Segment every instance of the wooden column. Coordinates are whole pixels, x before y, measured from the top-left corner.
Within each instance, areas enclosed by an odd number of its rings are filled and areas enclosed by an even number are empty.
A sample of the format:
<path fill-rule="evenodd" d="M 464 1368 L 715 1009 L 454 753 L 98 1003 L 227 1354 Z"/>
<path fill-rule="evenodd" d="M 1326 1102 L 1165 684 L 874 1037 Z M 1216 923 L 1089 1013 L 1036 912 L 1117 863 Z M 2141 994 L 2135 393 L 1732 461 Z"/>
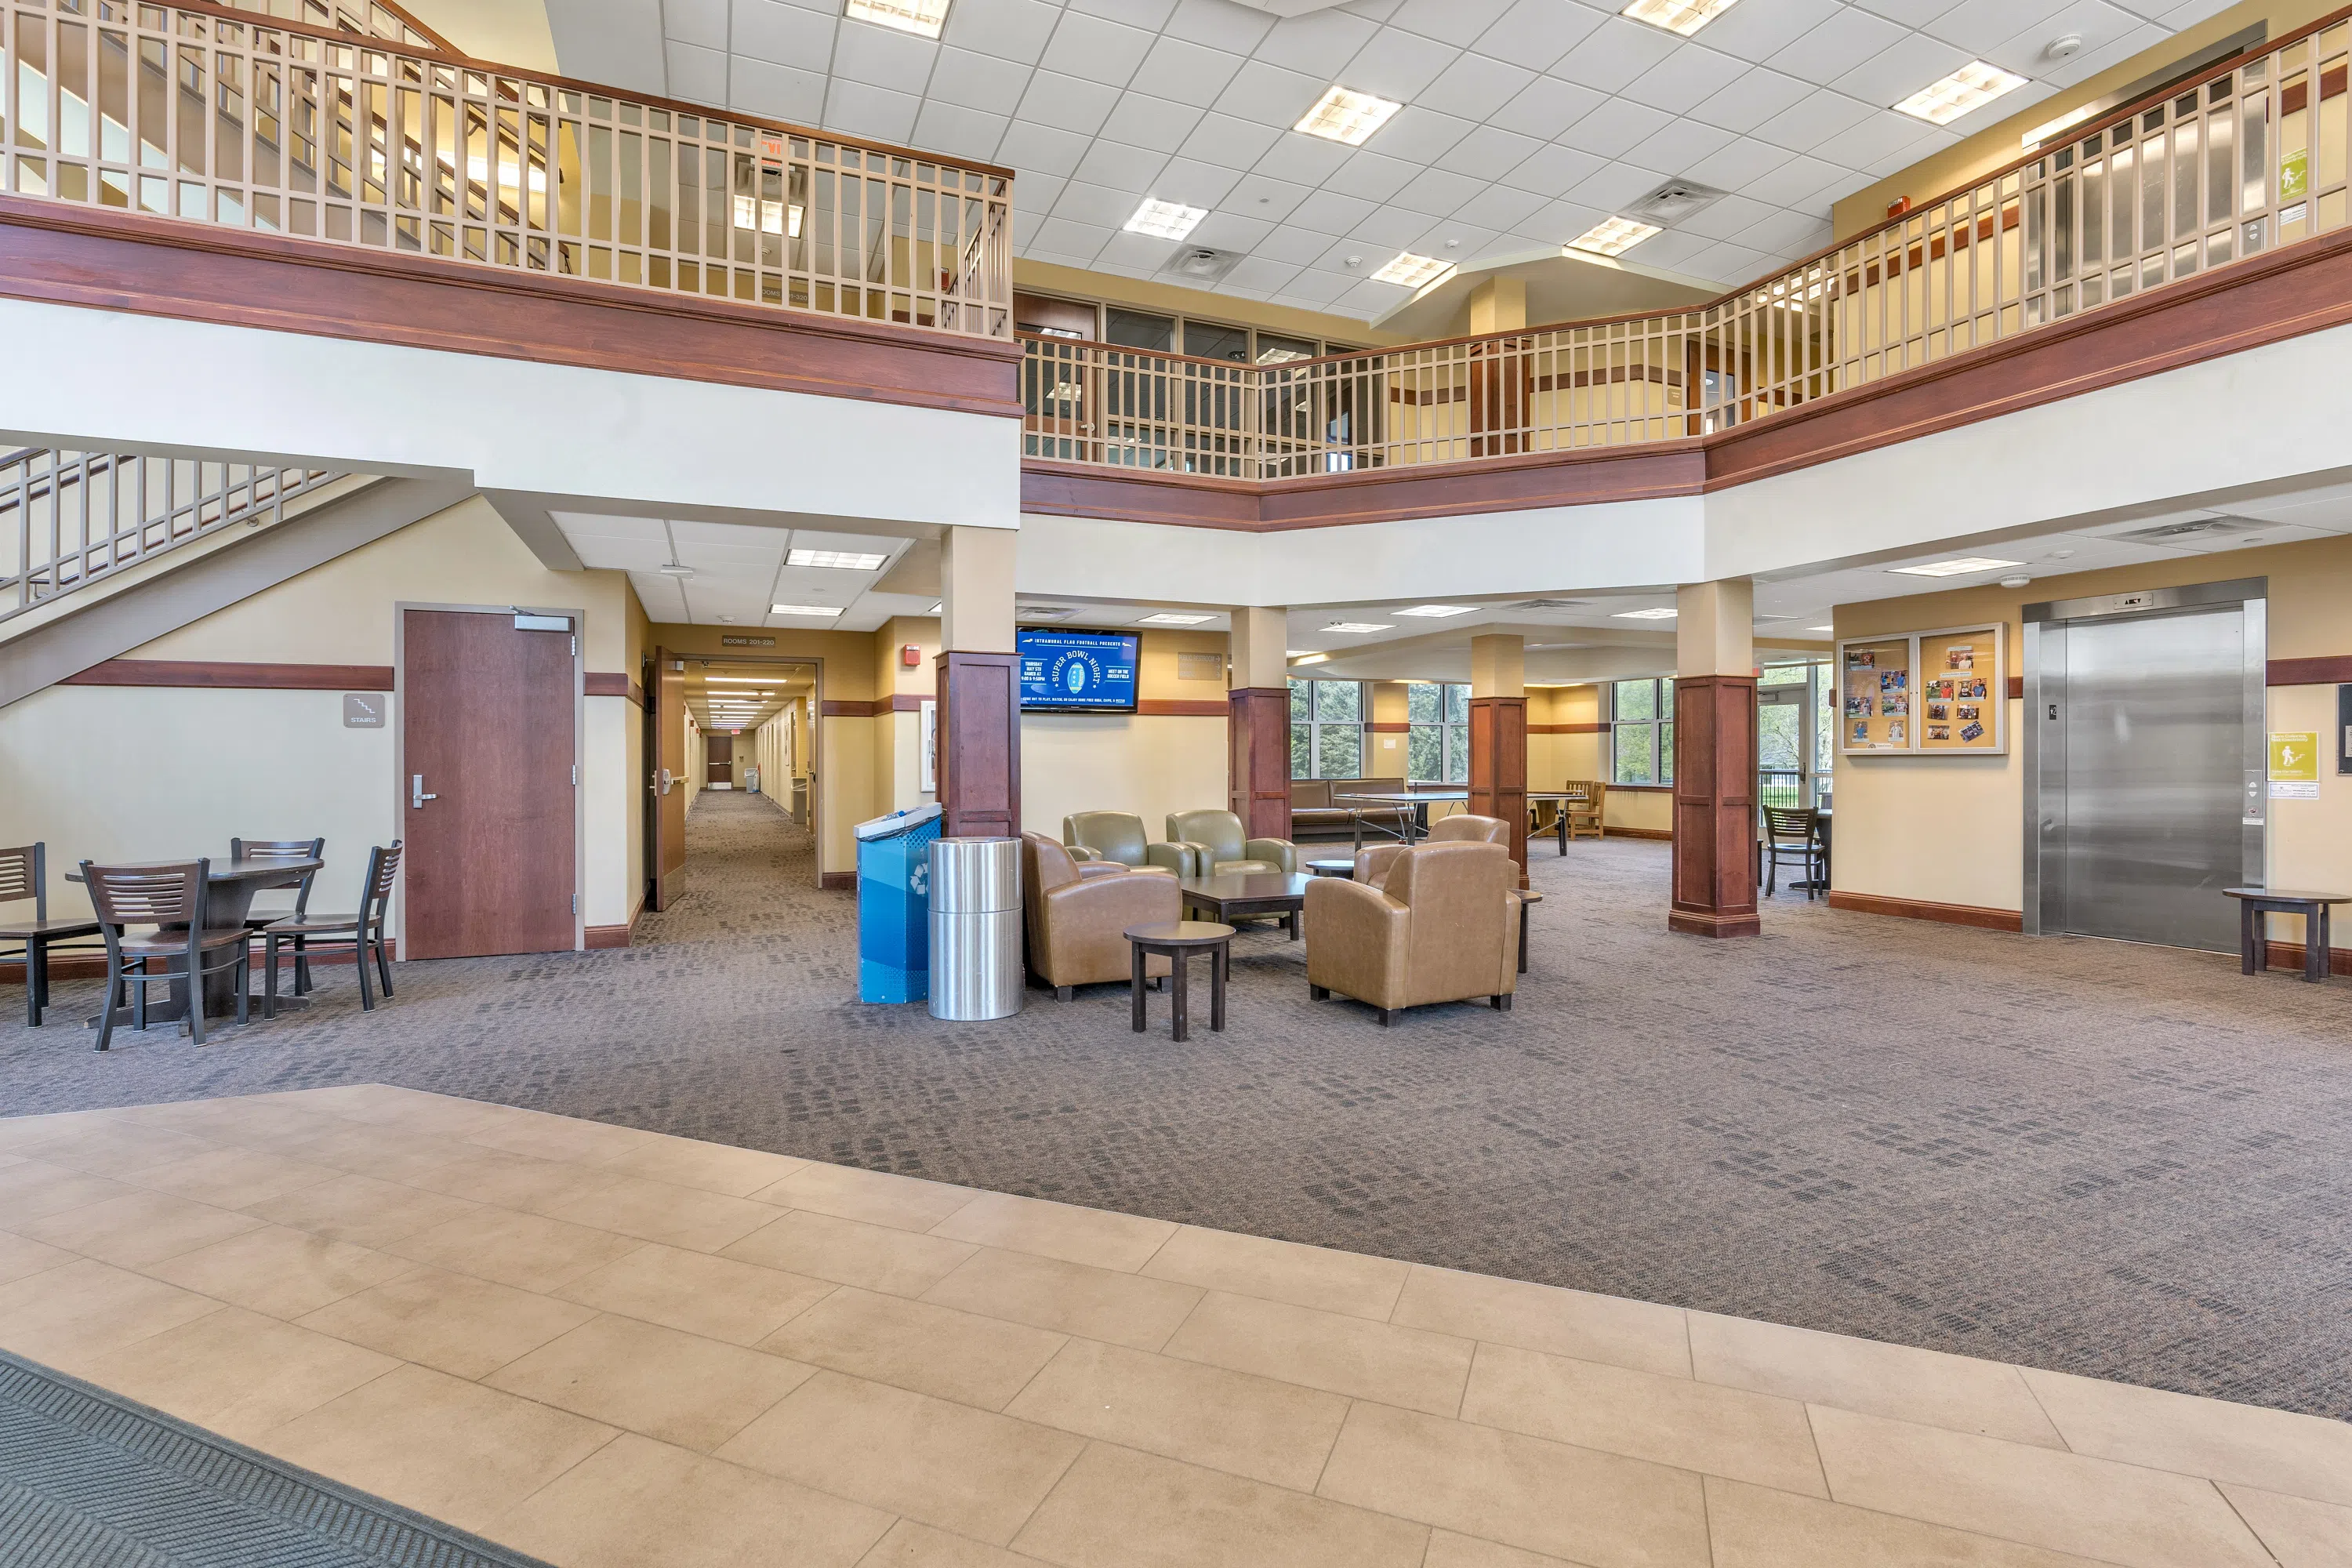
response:
<path fill-rule="evenodd" d="M 1741 579 L 1683 586 L 1678 592 L 1672 887 L 1669 928 L 1684 933 L 1727 937 L 1758 935 L 1759 931 L 1756 875 L 1757 682 L 1753 664 L 1753 585 Z"/>
<path fill-rule="evenodd" d="M 1517 636 L 1492 633 L 1471 638 L 1472 690 L 1469 719 L 1468 812 L 1498 818 L 1507 826 L 1506 841 L 1517 864 L 1521 886 L 1527 886 L 1527 722 L 1524 689 L 1524 639 Z"/>
<path fill-rule="evenodd" d="M 1021 831 L 1019 667 L 1014 651 L 1013 577 L 1015 531 L 958 526 L 950 528 L 941 544 L 942 650 L 937 658 L 938 783 L 943 837 L 1017 837 Z"/>
<path fill-rule="evenodd" d="M 1286 611 L 1277 607 L 1251 606 L 1233 608 L 1228 701 L 1229 734 L 1229 809 L 1241 819 L 1249 837 L 1288 839 L 1291 828 L 1289 794 L 1290 749 Z"/>

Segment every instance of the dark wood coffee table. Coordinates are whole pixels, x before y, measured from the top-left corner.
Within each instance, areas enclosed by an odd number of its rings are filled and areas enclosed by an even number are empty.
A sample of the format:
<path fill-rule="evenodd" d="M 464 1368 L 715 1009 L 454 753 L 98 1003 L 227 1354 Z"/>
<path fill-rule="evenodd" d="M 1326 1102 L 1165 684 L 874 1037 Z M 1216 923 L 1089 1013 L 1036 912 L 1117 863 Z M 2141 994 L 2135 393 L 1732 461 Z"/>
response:
<path fill-rule="evenodd" d="M 1298 940 L 1298 920 L 1307 885 L 1315 879 L 1304 873 L 1234 873 L 1180 879 L 1179 886 L 1186 912 L 1200 911 L 1216 921 L 1230 922 L 1238 919 L 1279 915 L 1284 917 L 1290 940 Z"/>
<path fill-rule="evenodd" d="M 2304 981 L 2319 984 L 2328 976 L 2330 959 L 2330 905 L 2352 901 L 2352 894 L 2240 887 L 2224 889 L 2225 895 L 2241 902 L 2242 973 L 2254 975 L 2267 968 L 2266 915 L 2273 912 L 2301 914 L 2305 920 Z"/>
<path fill-rule="evenodd" d="M 1528 972 L 1528 923 L 1530 906 L 1542 900 L 1543 893 L 1531 889 L 1518 889 L 1519 905 L 1517 973 L 1524 973 Z"/>
<path fill-rule="evenodd" d="M 1308 875 L 1315 878 L 1353 878 L 1355 859 L 1351 857 L 1340 858 L 1316 858 L 1307 860 L 1303 863 Z"/>
<path fill-rule="evenodd" d="M 1134 1033 L 1147 1030 L 1146 955 L 1157 954 L 1170 959 L 1172 1037 L 1178 1043 L 1188 1039 L 1188 957 L 1194 952 L 1207 951 L 1212 962 L 1211 1030 L 1217 1033 L 1223 1028 L 1225 988 L 1230 966 L 1230 943 L 1235 931 L 1228 924 L 1186 921 L 1128 928 L 1123 934 L 1131 946 L 1131 1026 Z"/>

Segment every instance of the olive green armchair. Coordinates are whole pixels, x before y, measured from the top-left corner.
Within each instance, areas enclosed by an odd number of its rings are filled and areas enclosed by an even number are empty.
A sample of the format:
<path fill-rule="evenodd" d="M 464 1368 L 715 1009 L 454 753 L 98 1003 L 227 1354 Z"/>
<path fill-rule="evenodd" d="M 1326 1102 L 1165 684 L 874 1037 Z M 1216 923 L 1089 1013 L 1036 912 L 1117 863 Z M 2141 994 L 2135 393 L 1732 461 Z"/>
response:
<path fill-rule="evenodd" d="M 1171 843 L 1148 843 L 1142 820 L 1135 815 L 1094 810 L 1065 816 L 1062 841 L 1084 875 L 1116 865 L 1136 869 L 1160 866 L 1180 877 L 1195 876 L 1197 858 L 1189 846 Z"/>
<path fill-rule="evenodd" d="M 1171 842 L 1191 847 L 1200 869 L 1192 874 L 1202 876 L 1236 873 L 1296 872 L 1297 866 L 1296 845 L 1286 839 L 1247 837 L 1240 818 L 1230 811 L 1206 810 L 1170 814 L 1166 830 Z"/>

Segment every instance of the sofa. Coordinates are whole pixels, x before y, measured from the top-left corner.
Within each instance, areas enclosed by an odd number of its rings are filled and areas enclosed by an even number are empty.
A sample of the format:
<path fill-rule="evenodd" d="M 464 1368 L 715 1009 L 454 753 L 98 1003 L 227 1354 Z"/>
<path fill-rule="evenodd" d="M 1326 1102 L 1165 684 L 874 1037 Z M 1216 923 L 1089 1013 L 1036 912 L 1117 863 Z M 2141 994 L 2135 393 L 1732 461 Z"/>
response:
<path fill-rule="evenodd" d="M 1509 1010 L 1516 989 L 1518 908 L 1516 863 L 1502 845 L 1459 840 L 1426 842 L 1402 850 L 1392 859 L 1381 888 L 1350 879 L 1318 879 L 1305 891 L 1309 996 L 1319 1001 L 1337 992 L 1371 1005 L 1384 1026 L 1408 1007 L 1486 996 L 1496 1010 Z"/>
<path fill-rule="evenodd" d="M 1027 831 L 1022 835 L 1025 932 L 1029 969 L 1066 1002 L 1076 985 L 1131 980 L 1132 952 L 1122 933 L 1132 926 L 1176 921 L 1182 917 L 1176 878 L 1161 868 L 1134 869 L 1108 862 L 1098 874 L 1085 875 L 1062 846 L 1045 835 Z M 1167 959 L 1147 956 L 1147 975 L 1155 978 L 1171 973 Z"/>
<path fill-rule="evenodd" d="M 1362 793 L 1378 794 L 1404 792 L 1409 786 L 1403 777 L 1349 779 L 1295 779 L 1290 783 L 1291 830 L 1293 839 L 1354 838 L 1356 830 L 1351 809 L 1336 802 L 1337 795 Z M 1403 839 L 1413 816 L 1411 806 L 1389 808 L 1360 806 L 1366 829 Z"/>

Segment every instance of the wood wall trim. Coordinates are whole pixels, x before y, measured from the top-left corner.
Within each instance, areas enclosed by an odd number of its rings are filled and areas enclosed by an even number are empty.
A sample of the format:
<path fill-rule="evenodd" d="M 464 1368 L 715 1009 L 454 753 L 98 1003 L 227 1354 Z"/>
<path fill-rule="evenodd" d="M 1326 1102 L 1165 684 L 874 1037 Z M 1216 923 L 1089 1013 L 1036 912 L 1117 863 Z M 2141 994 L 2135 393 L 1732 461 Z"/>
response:
<path fill-rule="evenodd" d="M 1829 893 L 1829 903 L 1832 909 L 2012 932 L 2021 931 L 2021 911 L 1917 900 L 1834 889 Z M 2300 963 L 2300 948 L 2295 963 Z"/>
<path fill-rule="evenodd" d="M 2014 700 L 2021 700 L 2024 694 L 2024 678 L 2022 674 L 2012 674 L 2008 677 L 2007 687 L 2007 697 Z"/>
<path fill-rule="evenodd" d="M 820 706 L 820 717 L 824 718 L 871 718 L 891 710 L 887 699 L 877 700 L 824 700 Z"/>
<path fill-rule="evenodd" d="M 1019 344 L 854 320 L 217 226 L 0 195 L 0 297 L 572 366 L 1003 416 L 1018 416 Z"/>
<path fill-rule="evenodd" d="M 1369 732 L 1389 734 L 1408 734 L 1412 726 L 1408 722 L 1371 722 L 1363 726 Z M 1528 729 L 1528 733 L 1542 732 L 1531 725 Z"/>
<path fill-rule="evenodd" d="M 583 674 L 583 694 L 590 697 L 622 697 L 643 710 L 645 703 L 643 689 L 626 674 L 592 671 Z"/>
<path fill-rule="evenodd" d="M 58 684 L 87 686 L 305 690 L 392 691 L 394 688 L 394 669 L 389 666 L 367 666 L 110 659 L 66 678 Z"/>
<path fill-rule="evenodd" d="M 1602 722 L 1581 722 L 1541 725 L 1530 724 L 1528 728 L 1528 734 L 1534 735 L 1596 734 L 1607 732 L 1612 726 Z M 1612 786 L 1616 788 L 1630 788 L 1641 786 Z"/>
<path fill-rule="evenodd" d="M 2273 941 L 2267 941 L 2264 965 L 2267 970 L 2292 971 L 2299 974 L 2304 967 L 2306 952 L 2306 943 Z M 2337 976 L 2352 975 L 2352 950 L 2330 946 L 2328 973 Z"/>
<path fill-rule="evenodd" d="M 2266 671 L 2266 685 L 2273 687 L 2352 683 L 2352 656 L 2327 656 L 2299 658 L 2269 660 Z"/>
<path fill-rule="evenodd" d="M 626 948 L 631 945 L 632 927 L 628 924 L 585 926 L 583 937 L 585 950 L 593 951 Z"/>
<path fill-rule="evenodd" d="M 1603 831 L 1604 837 L 1611 836 L 1637 839 L 1671 842 L 1674 837 L 1670 829 L 1647 828 L 1625 826 L 1605 826 Z"/>
<path fill-rule="evenodd" d="M 1232 705 L 1225 700 L 1139 700 L 1136 714 L 1141 717 L 1185 717 L 1228 718 L 1232 711 Z"/>
<path fill-rule="evenodd" d="M 854 872 L 828 871 L 820 873 L 819 886 L 822 890 L 855 891 L 856 879 Z"/>

